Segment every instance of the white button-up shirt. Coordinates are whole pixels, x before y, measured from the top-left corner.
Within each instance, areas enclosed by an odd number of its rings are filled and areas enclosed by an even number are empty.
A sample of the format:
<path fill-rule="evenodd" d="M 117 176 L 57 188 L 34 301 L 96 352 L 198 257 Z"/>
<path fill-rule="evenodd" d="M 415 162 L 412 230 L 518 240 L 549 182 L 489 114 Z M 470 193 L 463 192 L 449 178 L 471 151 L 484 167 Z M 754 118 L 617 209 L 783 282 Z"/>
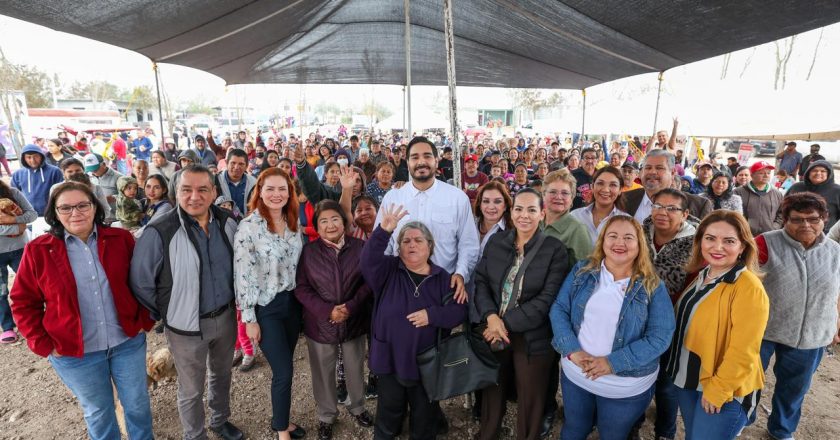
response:
<path fill-rule="evenodd" d="M 381 208 L 401 205 L 408 213 L 397 225 L 385 253 L 397 256 L 398 246 L 396 242 L 400 230 L 405 223 L 412 221 L 420 221 L 429 229 L 435 239 L 432 262 L 448 272 L 462 275 L 465 281 L 468 281 L 479 257 L 479 236 L 469 200 L 465 193 L 453 186 L 435 179 L 433 185 L 425 191 L 420 191 L 410 181 L 398 189 L 391 189 L 382 200 Z M 376 218 L 376 227 L 381 222 L 382 208 Z"/>
<path fill-rule="evenodd" d="M 652 206 L 653 202 L 651 200 L 645 192 L 638 208 L 635 214 L 634 213 L 634 218 L 641 224 L 643 224 L 644 220 L 651 215 L 652 211 Z"/>
<path fill-rule="evenodd" d="M 593 245 L 597 242 L 598 236 L 609 218 L 616 215 L 625 215 L 627 214 L 616 207 L 605 217 L 601 221 L 598 225 L 595 225 L 592 214 L 592 210 L 594 206 L 592 202 L 590 205 L 570 211 L 571 216 L 582 223 L 586 227 Z"/>

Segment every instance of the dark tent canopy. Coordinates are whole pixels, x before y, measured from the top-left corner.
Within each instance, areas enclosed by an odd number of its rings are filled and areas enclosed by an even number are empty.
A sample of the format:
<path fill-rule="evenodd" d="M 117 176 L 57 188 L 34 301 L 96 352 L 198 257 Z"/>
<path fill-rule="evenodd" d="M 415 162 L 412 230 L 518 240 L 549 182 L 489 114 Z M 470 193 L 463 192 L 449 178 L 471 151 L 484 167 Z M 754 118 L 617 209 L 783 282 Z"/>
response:
<path fill-rule="evenodd" d="M 795 34 L 840 21 L 840 1 L 836 0 L 596 0 L 453 0 L 457 85 L 529 88 L 583 88 L 627 76 L 658 71 Z M 224 0 L 2 0 L 0 14 L 137 51 L 155 61 L 188 66 L 218 75 L 230 84 L 253 83 L 405 84 L 404 17 L 403 0 Z M 443 29 L 443 0 L 411 0 L 412 48 L 412 83 L 424 85 L 447 84 Z"/>

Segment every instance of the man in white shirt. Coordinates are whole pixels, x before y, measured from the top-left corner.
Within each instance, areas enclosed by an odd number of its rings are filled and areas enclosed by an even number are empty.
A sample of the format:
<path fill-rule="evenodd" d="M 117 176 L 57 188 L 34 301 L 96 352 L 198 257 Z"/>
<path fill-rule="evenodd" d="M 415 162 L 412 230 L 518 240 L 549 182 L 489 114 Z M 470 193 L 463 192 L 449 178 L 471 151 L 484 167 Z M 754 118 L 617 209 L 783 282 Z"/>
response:
<path fill-rule="evenodd" d="M 452 274 L 451 287 L 455 289 L 455 300 L 463 304 L 467 298 L 465 286 L 478 260 L 479 254 L 479 237 L 469 200 L 464 192 L 453 186 L 435 179 L 438 161 L 436 148 L 432 142 L 424 137 L 416 137 L 407 145 L 408 168 L 410 176 L 410 182 L 398 189 L 393 189 L 384 196 L 381 206 L 400 205 L 409 212 L 400 222 L 394 232 L 386 253 L 396 255 L 398 247 L 395 242 L 401 228 L 407 221 L 421 221 L 429 228 L 435 239 L 435 248 L 431 258 L 432 262 Z M 381 222 L 381 209 L 376 220 L 376 226 Z"/>
<path fill-rule="evenodd" d="M 653 196 L 662 189 L 671 187 L 674 178 L 680 178 L 675 176 L 675 156 L 666 150 L 659 149 L 649 151 L 643 160 L 640 178 L 643 188 L 628 191 L 624 192 L 626 212 L 632 216 L 641 223 L 651 214 Z M 686 194 L 689 202 L 689 211 L 692 216 L 702 219 L 714 209 L 709 200 L 692 194 Z"/>

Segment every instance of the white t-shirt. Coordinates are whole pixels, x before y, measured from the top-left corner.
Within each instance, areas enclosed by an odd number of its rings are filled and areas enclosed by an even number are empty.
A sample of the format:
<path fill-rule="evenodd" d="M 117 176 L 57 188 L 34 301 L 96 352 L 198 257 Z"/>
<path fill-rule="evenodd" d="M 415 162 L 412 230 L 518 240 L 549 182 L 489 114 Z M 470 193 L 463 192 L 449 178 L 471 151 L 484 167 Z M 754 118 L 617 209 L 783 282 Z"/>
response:
<path fill-rule="evenodd" d="M 612 351 L 619 318 L 625 295 L 630 279 L 615 280 L 602 261 L 599 283 L 585 306 L 584 317 L 578 337 L 582 350 L 594 356 L 600 357 L 609 355 Z M 595 380 L 588 379 L 583 371 L 569 359 L 564 357 L 561 362 L 565 374 L 571 382 L 589 392 L 605 398 L 625 398 L 638 395 L 650 388 L 656 381 L 658 370 L 649 375 L 641 377 L 625 377 L 612 374 L 601 377 Z"/>

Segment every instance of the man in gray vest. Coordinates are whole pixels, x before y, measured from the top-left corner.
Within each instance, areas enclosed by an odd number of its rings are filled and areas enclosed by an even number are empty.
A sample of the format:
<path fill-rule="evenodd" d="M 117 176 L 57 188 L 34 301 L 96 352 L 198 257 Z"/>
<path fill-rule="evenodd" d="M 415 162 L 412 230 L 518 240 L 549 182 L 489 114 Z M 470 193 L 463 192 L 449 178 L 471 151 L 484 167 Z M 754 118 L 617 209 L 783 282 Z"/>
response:
<path fill-rule="evenodd" d="M 234 303 L 232 243 L 237 223 L 222 210 L 212 205 L 216 195 L 212 174 L 205 166 L 195 165 L 183 169 L 178 184 L 177 208 L 151 221 L 136 243 L 130 269 L 130 285 L 139 302 L 151 311 L 153 318 L 163 321 L 166 336 L 178 373 L 178 408 L 185 440 L 207 439 L 203 398 L 206 377 L 211 429 L 226 440 L 238 440 L 244 437 L 242 432 L 229 422 L 231 373 L 237 327 Z"/>
<path fill-rule="evenodd" d="M 823 232 L 824 224 L 829 214 L 826 201 L 816 193 L 804 192 L 790 195 L 784 199 L 781 206 L 783 229 L 766 232 L 756 238 L 761 267 L 765 275 L 763 282 L 770 304 L 770 313 L 760 351 L 763 367 L 767 369 L 771 357 L 775 356 L 774 372 L 776 384 L 772 400 L 772 410 L 767 422 L 767 431 L 775 439 L 792 439 L 799 422 L 802 404 L 827 345 L 840 342 L 838 314 L 840 291 L 840 271 L 835 267 L 840 259 L 840 244 L 828 239 Z"/>

